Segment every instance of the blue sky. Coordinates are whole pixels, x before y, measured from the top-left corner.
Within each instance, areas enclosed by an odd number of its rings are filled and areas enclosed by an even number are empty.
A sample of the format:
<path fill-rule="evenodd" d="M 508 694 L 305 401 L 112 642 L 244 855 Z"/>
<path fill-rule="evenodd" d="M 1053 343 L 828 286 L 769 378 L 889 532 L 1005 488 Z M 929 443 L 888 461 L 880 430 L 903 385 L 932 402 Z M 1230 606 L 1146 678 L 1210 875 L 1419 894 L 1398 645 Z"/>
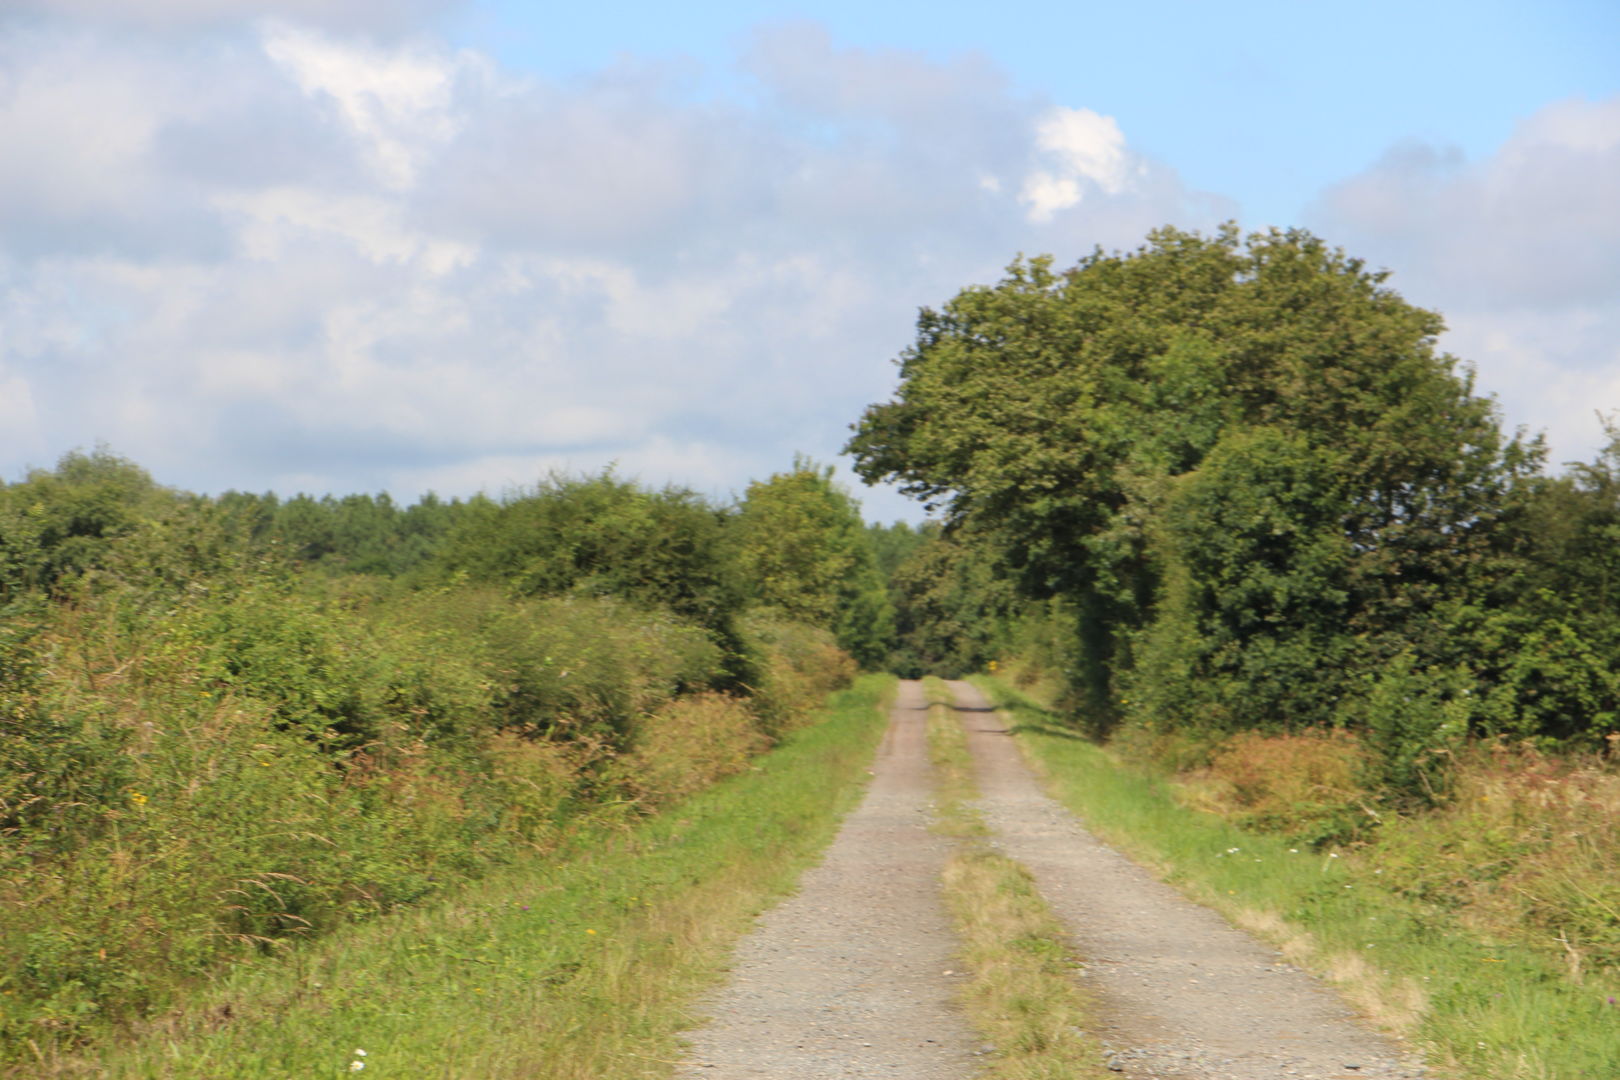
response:
<path fill-rule="evenodd" d="M 1610 95 L 1620 88 L 1620 5 L 1601 0 L 1530 2 L 1373 0 L 1354 4 L 1168 2 L 1100 3 L 1005 2 L 1001 3 L 714 3 L 695 5 L 637 2 L 606 5 L 541 5 L 507 1 L 475 4 L 451 18 L 450 36 L 518 68 L 560 77 L 585 77 L 623 57 L 692 59 L 710 88 L 736 89 L 735 57 L 758 27 L 804 21 L 823 25 L 836 41 L 863 48 L 916 50 L 941 60 L 967 53 L 982 54 L 1016 91 L 1113 115 L 1141 151 L 1172 164 L 1192 187 L 1232 195 L 1251 224 L 1295 224 L 1323 187 L 1366 168 L 1397 140 L 1418 139 L 1453 145 L 1469 156 L 1484 155 L 1506 138 L 1517 121 L 1561 97 Z"/>
<path fill-rule="evenodd" d="M 863 405 L 887 396 L 917 308 L 994 277 L 1015 253 L 1132 246 L 1154 225 L 1303 225 L 1394 273 L 1397 289 L 1448 316 L 1447 348 L 1474 366 L 1510 422 L 1548 433 L 1555 461 L 1589 457 L 1601 440 L 1594 411 L 1620 409 L 1620 4 L 1581 0 L 1540 3 L 1145 3 L 565 5 L 444 0 L 11 0 L 0 12 L 0 478 L 101 440 L 182 488 L 465 494 L 529 483 L 548 470 L 604 467 L 725 497 L 804 453 L 831 461 Z M 866 493 L 872 517 L 917 516 L 897 495 Z"/>

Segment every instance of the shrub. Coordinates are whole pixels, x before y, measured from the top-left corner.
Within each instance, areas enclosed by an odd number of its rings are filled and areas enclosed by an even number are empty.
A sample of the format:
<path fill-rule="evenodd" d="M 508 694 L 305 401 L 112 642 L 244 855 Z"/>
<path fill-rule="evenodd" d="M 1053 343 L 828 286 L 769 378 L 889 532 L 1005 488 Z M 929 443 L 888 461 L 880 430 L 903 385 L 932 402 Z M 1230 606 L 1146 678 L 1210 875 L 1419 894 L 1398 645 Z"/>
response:
<path fill-rule="evenodd" d="M 1359 739 L 1344 731 L 1315 731 L 1292 734 L 1269 735 L 1245 731 L 1226 740 L 1215 749 L 1207 768 L 1189 776 L 1182 788 L 1188 800 L 1246 826 L 1285 833 L 1311 844 L 1347 840 L 1375 820 L 1369 810 L 1374 794 L 1366 788 L 1371 758 Z"/>
<path fill-rule="evenodd" d="M 1382 830 L 1377 855 L 1385 884 L 1496 939 L 1522 942 L 1564 959 L 1574 977 L 1593 967 L 1620 969 L 1620 779 L 1611 763 L 1592 755 L 1571 758 L 1547 755 L 1527 743 L 1479 744 L 1463 752 L 1453 774 L 1453 800 L 1441 809 L 1392 821 Z"/>
<path fill-rule="evenodd" d="M 738 767 L 764 741 L 747 704 L 702 691 L 721 669 L 721 650 L 702 629 L 623 602 L 576 597 L 511 602 L 492 590 L 461 587 L 397 600 L 337 579 L 250 577 L 197 583 L 161 608 L 112 579 L 40 610 L 32 630 L 13 620 L 0 642 L 0 1058 L 35 1042 L 74 1042 L 106 1024 L 150 1013 L 223 964 L 281 951 L 290 942 L 409 903 L 533 850 L 555 845 L 576 817 L 635 797 L 656 806 Z M 815 663 L 825 650 L 782 628 L 783 650 L 762 653 L 768 665 L 798 672 L 808 693 L 827 679 Z"/>
<path fill-rule="evenodd" d="M 760 729 L 756 715 L 745 701 L 725 695 L 713 693 L 683 697 L 641 721 L 631 751 L 617 760 L 615 772 L 630 793 L 645 808 L 654 809 L 693 794 L 721 778 L 743 771 L 752 757 L 767 747 L 769 741 Z"/>
<path fill-rule="evenodd" d="M 751 686 L 753 707 L 765 734 L 774 740 L 800 724 L 812 706 L 833 691 L 849 686 L 858 670 L 855 661 L 838 647 L 831 632 L 758 610 L 739 621 L 742 638 L 757 673 L 755 685 Z"/>
<path fill-rule="evenodd" d="M 1402 652 L 1375 674 L 1364 676 L 1361 690 L 1342 703 L 1338 714 L 1347 725 L 1364 731 L 1369 749 L 1375 757 L 1380 780 L 1396 799 L 1432 806 L 1444 802 L 1448 788 L 1450 764 L 1468 734 L 1475 707 L 1472 696 L 1475 679 L 1463 668 L 1420 667 L 1410 652 Z"/>

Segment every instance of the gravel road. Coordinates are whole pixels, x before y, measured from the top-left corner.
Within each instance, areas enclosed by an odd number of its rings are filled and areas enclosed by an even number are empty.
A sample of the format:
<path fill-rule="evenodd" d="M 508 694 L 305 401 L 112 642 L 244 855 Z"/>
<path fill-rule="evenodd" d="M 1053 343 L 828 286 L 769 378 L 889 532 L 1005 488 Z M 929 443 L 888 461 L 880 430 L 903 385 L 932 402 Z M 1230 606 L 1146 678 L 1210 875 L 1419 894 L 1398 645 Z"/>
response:
<path fill-rule="evenodd" d="M 941 871 L 950 850 L 950 842 L 929 832 L 931 787 L 925 732 L 927 705 L 918 683 L 901 683 L 888 731 L 875 760 L 871 784 L 862 804 L 849 816 L 821 865 L 804 876 L 798 894 L 765 915 L 734 957 L 732 983 L 708 1005 L 715 1022 L 691 1035 L 693 1050 L 677 1075 L 708 1080 L 847 1078 L 950 1080 L 972 1076 L 976 1045 L 952 1001 L 954 937 L 940 894 Z"/>
<path fill-rule="evenodd" d="M 1043 897 L 1068 929 L 1085 963 L 1086 981 L 1097 1001 L 1095 1034 L 1113 1052 L 1112 1065 L 1126 1077 L 1162 1080 L 1403 1080 L 1423 1074 L 1391 1041 L 1362 1026 L 1333 992 L 1209 910 L 1191 902 L 1091 835 L 1066 809 L 1041 791 L 1000 717 L 973 685 L 958 682 L 950 684 L 968 733 L 983 810 L 998 849 L 1030 870 Z"/>
<path fill-rule="evenodd" d="M 940 899 L 940 873 L 952 843 L 929 831 L 931 786 L 924 730 L 926 703 L 918 683 L 904 682 L 866 795 L 795 897 L 769 912 L 737 951 L 731 983 L 708 1003 L 714 1022 L 692 1034 L 692 1049 L 678 1076 L 714 1080 L 876 1077 L 935 1080 L 973 1076 L 982 1047 L 953 1003 L 957 943 Z M 1335 994 L 1208 910 L 1190 902 L 1090 835 L 1070 813 L 1042 792 L 1000 718 L 973 686 L 953 682 L 994 846 L 1030 869 L 1042 894 L 1073 935 L 1096 1006 L 1096 1035 L 1110 1051 L 1109 1066 L 1128 1080 L 1407 1080 L 1424 1074 L 1396 1045 L 1359 1024 Z"/>

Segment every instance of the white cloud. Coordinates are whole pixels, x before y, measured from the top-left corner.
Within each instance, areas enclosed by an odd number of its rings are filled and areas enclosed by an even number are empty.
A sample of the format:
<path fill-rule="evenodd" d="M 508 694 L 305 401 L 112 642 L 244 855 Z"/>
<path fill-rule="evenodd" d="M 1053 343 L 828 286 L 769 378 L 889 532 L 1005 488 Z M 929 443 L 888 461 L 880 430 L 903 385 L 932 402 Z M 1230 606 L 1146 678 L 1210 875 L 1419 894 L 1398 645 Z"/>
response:
<path fill-rule="evenodd" d="M 284 260 L 298 247 L 318 238 L 335 240 L 374 263 L 415 263 L 431 276 L 442 276 L 468 264 L 475 258 L 475 250 L 469 245 L 432 236 L 404 224 L 402 206 L 392 200 L 371 195 L 339 193 L 309 188 L 268 187 L 253 192 L 221 194 L 215 202 L 221 209 L 234 212 L 238 250 L 245 258 L 266 263 Z"/>
<path fill-rule="evenodd" d="M 1036 125 L 1035 148 L 1042 165 L 1034 169 L 1025 180 L 1021 198 L 1028 204 L 1031 221 L 1047 222 L 1058 212 L 1080 204 L 1088 184 L 1108 195 L 1118 195 L 1125 191 L 1135 170 L 1123 134 L 1114 119 L 1084 108 L 1055 107 L 1045 114 Z"/>
<path fill-rule="evenodd" d="M 239 24 L 246 21 L 263 18 L 280 18 L 348 30 L 398 30 L 416 27 L 433 14 L 460 6 L 464 0 L 6 0 L 12 13 L 43 15 L 94 22 L 175 29 Z"/>
<path fill-rule="evenodd" d="M 265 55 L 288 71 L 304 93 L 334 101 L 344 121 L 363 143 L 385 186 L 394 189 L 409 188 L 422 161 L 455 134 L 460 125 L 451 108 L 456 81 L 465 74 L 481 74 L 483 65 L 469 55 L 451 58 L 438 51 L 417 45 L 390 48 L 339 42 L 317 32 L 286 25 L 269 25 L 262 38 Z"/>
<path fill-rule="evenodd" d="M 1166 170 L 1143 166 L 1111 119 L 1013 95 L 984 60 L 837 48 L 813 26 L 763 32 L 743 58 L 757 85 L 747 94 L 693 101 L 678 69 L 628 62 L 566 86 L 513 77 L 482 56 L 453 52 L 423 37 L 359 41 L 285 21 L 188 27 L 177 4 L 162 34 L 114 32 L 88 15 L 0 26 L 0 138 L 27 151 L 0 164 L 0 474 L 101 439 L 179 486 L 466 492 L 531 482 L 550 466 L 589 471 L 617 460 L 623 473 L 725 495 L 789 463 L 795 450 L 831 460 L 863 406 L 890 393 L 893 357 L 911 338 L 916 308 L 993 278 L 1016 252 L 1051 250 L 1067 260 L 1097 244 L 1133 244 L 1149 225 L 1219 220 Z M 1085 199 L 1035 221 L 1022 194 L 1026 161 L 1085 187 Z M 242 5 L 256 14 L 296 15 L 295 5 Z"/>
<path fill-rule="evenodd" d="M 1478 367 L 1480 389 L 1499 394 L 1508 422 L 1548 432 L 1555 461 L 1590 458 L 1602 439 L 1592 411 L 1620 411 L 1620 201 L 1620 97 L 1597 101 L 1575 99 L 1550 105 L 1523 121 L 1495 153 L 1473 162 L 1453 150 L 1412 143 L 1396 147 L 1371 169 L 1327 191 L 1311 215 L 1322 233 L 1368 261 L 1397 270 L 1392 284 L 1414 302 L 1441 310 L 1451 328 L 1442 345 Z"/>

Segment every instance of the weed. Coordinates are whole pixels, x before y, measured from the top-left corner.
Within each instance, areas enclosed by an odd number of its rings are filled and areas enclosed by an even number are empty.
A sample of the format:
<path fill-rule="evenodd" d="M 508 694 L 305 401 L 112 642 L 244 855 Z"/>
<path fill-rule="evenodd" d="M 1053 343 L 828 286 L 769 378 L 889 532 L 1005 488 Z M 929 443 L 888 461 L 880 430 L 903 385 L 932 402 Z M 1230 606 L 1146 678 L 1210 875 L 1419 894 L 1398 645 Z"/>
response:
<path fill-rule="evenodd" d="M 1248 731 L 1231 736 L 1215 749 L 1207 768 L 1182 776 L 1179 790 L 1192 807 L 1225 815 L 1243 826 L 1283 833 L 1312 845 L 1353 840 L 1378 819 L 1371 807 L 1376 795 L 1364 783 L 1371 772 L 1369 756 L 1354 735 L 1343 731 L 1269 735 Z"/>
<path fill-rule="evenodd" d="M 1097 1043 L 1085 1034 L 1087 1003 L 1075 980 L 1079 965 L 1062 927 L 1038 893 L 1027 869 L 992 850 L 984 841 L 988 831 L 970 801 L 977 797 L 964 733 L 952 708 L 950 691 L 941 680 L 930 678 L 923 683 L 930 702 L 928 734 L 939 799 L 936 816 L 943 831 L 962 840 L 948 861 L 943 874 L 944 896 L 962 941 L 962 962 L 971 975 L 960 996 L 977 1030 L 997 1048 L 986 1064 L 984 1075 L 995 1080 L 1086 1080 L 1107 1076 Z"/>
<path fill-rule="evenodd" d="M 227 967 L 259 964 L 352 922 L 372 920 L 566 843 L 570 833 L 599 818 L 623 823 L 739 769 L 768 742 L 750 705 L 705 691 L 721 667 L 719 647 L 699 628 L 610 599 L 510 600 L 491 588 L 463 586 L 390 600 L 343 577 L 295 580 L 257 573 L 200 585 L 154 609 L 133 587 L 84 587 L 74 601 L 39 609 L 31 626 L 9 624 L 0 644 L 0 1067 L 73 1048 L 166 1009 Z M 831 689 L 836 656 L 798 685 Z"/>
<path fill-rule="evenodd" d="M 197 1079 L 336 1075 L 363 1059 L 366 1077 L 522 1077 L 540 1080 L 606 1080 L 644 1076 L 679 1056 L 678 1031 L 692 1025 L 695 997 L 722 977 L 729 947 L 748 927 L 754 914 L 785 891 L 827 842 L 858 795 L 885 719 L 879 703 L 893 680 L 870 675 L 832 700 L 822 722 L 802 728 L 749 769 L 629 828 L 611 821 L 577 831 L 549 858 L 528 860 L 489 875 L 474 889 L 444 890 L 435 900 L 332 934 L 276 964 L 240 966 L 191 996 L 184 1006 L 136 1024 L 129 1045 L 50 1053 L 48 1068 L 20 1062 L 17 1076 Z"/>
<path fill-rule="evenodd" d="M 1393 889 L 1430 910 L 1448 915 L 1482 936 L 1535 949 L 1566 968 L 1569 978 L 1579 984 L 1589 973 L 1613 980 L 1620 971 L 1620 778 L 1608 763 L 1596 758 L 1553 757 L 1526 745 L 1487 744 L 1463 754 L 1453 772 L 1454 798 L 1441 809 L 1392 821 L 1381 833 L 1377 854 Z"/>

